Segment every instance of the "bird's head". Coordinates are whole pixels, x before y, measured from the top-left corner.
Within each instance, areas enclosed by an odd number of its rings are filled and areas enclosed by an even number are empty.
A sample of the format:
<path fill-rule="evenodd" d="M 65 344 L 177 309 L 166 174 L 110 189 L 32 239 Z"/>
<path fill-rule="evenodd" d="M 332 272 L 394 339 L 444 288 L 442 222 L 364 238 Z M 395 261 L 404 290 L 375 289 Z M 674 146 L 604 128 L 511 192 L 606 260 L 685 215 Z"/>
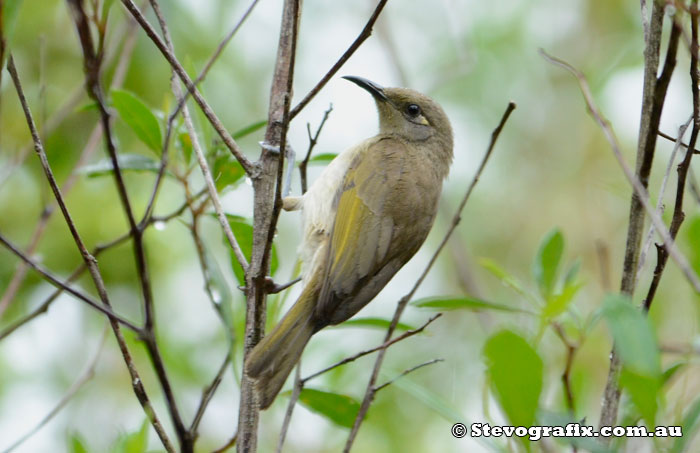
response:
<path fill-rule="evenodd" d="M 449 150 L 450 156 L 452 151 L 453 134 L 449 120 L 441 106 L 429 97 L 416 91 L 405 88 L 385 88 L 364 78 L 353 76 L 344 76 L 344 78 L 356 84 L 369 92 L 375 100 L 378 109 L 380 130 L 380 134 L 394 134 L 410 142 L 425 142 L 430 140 L 441 144 L 441 146 Z"/>

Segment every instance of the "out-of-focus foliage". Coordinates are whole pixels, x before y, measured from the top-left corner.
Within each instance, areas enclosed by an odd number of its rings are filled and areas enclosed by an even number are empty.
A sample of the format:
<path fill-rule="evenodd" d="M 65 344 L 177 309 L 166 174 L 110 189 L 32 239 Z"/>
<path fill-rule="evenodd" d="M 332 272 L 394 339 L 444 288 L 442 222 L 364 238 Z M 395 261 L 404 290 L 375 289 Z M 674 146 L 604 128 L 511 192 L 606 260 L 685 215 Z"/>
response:
<path fill-rule="evenodd" d="M 574 64 L 588 76 L 594 95 L 620 137 L 627 162 L 634 160 L 641 94 L 643 36 L 638 2 L 566 0 L 450 0 L 411 2 L 390 0 L 372 35 L 339 74 L 361 75 L 386 86 L 406 85 L 433 96 L 446 109 L 455 130 L 456 155 L 434 230 L 422 250 L 354 321 L 319 333 L 309 344 L 302 361 L 302 377 L 382 342 L 396 303 L 417 279 L 442 237 L 508 100 L 519 104 L 462 216 L 460 225 L 402 319 L 399 333 L 419 327 L 437 310 L 445 313 L 422 333 L 390 347 L 380 384 L 432 358 L 445 359 L 400 378 L 378 392 L 352 451 L 544 451 L 570 451 L 572 444 L 591 451 L 607 451 L 596 439 L 552 439 L 533 442 L 504 438 L 452 438 L 453 423 L 531 424 L 597 423 L 613 339 L 623 359 L 621 424 L 682 425 L 684 438 L 614 439 L 612 449 L 635 452 L 643 444 L 654 450 L 695 451 L 699 449 L 698 300 L 672 262 L 668 266 L 647 319 L 636 310 L 649 285 L 656 259 L 652 244 L 633 301 L 607 295 L 618 290 L 631 192 L 597 125 L 588 117 L 575 80 L 537 55 L 539 47 Z M 201 424 L 198 451 L 211 451 L 227 443 L 236 427 L 244 322 L 243 274 L 206 199 L 191 137 L 178 117 L 168 147 L 168 168 L 154 209 L 157 220 L 144 234 L 154 289 L 158 338 L 184 419 L 192 420 L 203 388 L 210 383 L 231 347 L 233 360 Z M 63 186 L 75 171 L 75 185 L 64 194 L 79 231 L 90 249 L 124 235 L 128 228 L 102 141 L 75 169 L 98 121 L 98 113 L 84 93 L 82 53 L 64 0 L 5 1 L 3 25 L 53 170 Z M 0 342 L 0 449 L 4 449 L 39 422 L 79 376 L 99 341 L 104 317 L 64 294 L 42 315 Z M 119 452 L 163 451 L 135 398 L 116 344 L 108 340 L 92 377 L 51 422 L 16 451 Z M 123 85 L 108 91 L 121 167 L 137 218 L 145 212 L 160 161 L 168 117 L 174 107 L 168 64 L 139 29 Z M 251 160 L 260 154 L 282 2 L 262 0 L 200 86 L 204 96 Z M 0 232 L 26 250 L 36 227 L 53 198 L 35 154 L 9 75 L 3 68 L 0 90 Z M 294 413 L 284 450 L 291 452 L 340 451 L 366 386 L 375 356 L 369 355 L 310 380 Z M 310 183 L 337 153 L 377 131 L 371 98 L 337 76 L 290 125 L 289 140 L 301 160 L 308 145 L 307 122 L 313 132 L 331 101 L 334 107 L 308 165 Z M 292 106 L 316 83 L 358 34 L 376 3 L 304 0 Z M 182 0 L 162 2 L 178 57 L 193 79 L 248 6 L 248 1 Z M 197 132 L 233 230 L 248 257 L 252 243 L 252 191 L 248 180 L 193 102 L 189 102 Z M 116 311 L 140 322 L 142 304 L 131 245 L 127 242 L 100 253 L 98 260 Z M 49 219 L 33 258 L 65 280 L 82 260 L 58 211 Z M 282 213 L 276 234 L 271 276 L 280 284 L 298 275 L 299 214 Z M 691 113 L 687 50 L 682 46 L 660 128 L 672 135 Z M 40 305 L 54 288 L 30 271 L 6 310 L 0 306 L 0 332 Z M 106 86 L 114 79 L 119 55 L 129 42 L 128 13 L 118 2 L 108 2 L 107 65 L 101 74 Z M 700 211 L 698 201 L 688 193 L 678 245 L 700 273 Z M 142 344 L 127 332 L 134 359 L 162 422 L 173 433 L 164 400 Z M 261 418 L 260 452 L 274 451 L 290 392 L 285 391 Z M 655 202 L 673 144 L 660 140 L 649 186 Z M 299 285 L 269 298 L 268 326 L 276 322 L 299 293 Z M 6 292 L 19 261 L 0 247 L 0 296 Z M 195 229 L 202 240 L 202 266 L 193 236 L 192 211 L 170 218 L 188 199 L 199 208 Z M 677 181 L 672 171 L 664 200 L 668 223 Z M 82 276 L 76 283 L 84 292 L 96 293 L 90 278 Z M 562 385 L 568 362 L 569 394 Z M 299 195 L 299 178 L 296 172 L 292 192 Z"/>

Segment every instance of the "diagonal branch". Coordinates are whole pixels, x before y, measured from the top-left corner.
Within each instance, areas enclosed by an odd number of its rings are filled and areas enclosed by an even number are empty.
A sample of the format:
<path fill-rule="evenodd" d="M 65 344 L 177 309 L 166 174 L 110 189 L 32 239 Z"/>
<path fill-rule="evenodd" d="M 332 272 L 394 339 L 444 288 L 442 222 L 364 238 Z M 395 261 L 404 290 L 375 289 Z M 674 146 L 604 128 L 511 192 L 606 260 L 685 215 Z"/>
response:
<path fill-rule="evenodd" d="M 289 112 L 290 120 L 294 118 L 318 93 L 359 48 L 363 43 L 372 33 L 373 26 L 379 17 L 388 0 L 380 0 L 365 26 L 357 37 L 350 46 L 322 78 L 296 106 Z"/>
<path fill-rule="evenodd" d="M 256 165 L 247 158 L 233 138 L 228 132 L 205 100 L 173 53 L 168 48 L 166 44 L 162 41 L 153 27 L 146 19 L 132 0 L 122 0 L 122 3 L 141 26 L 148 36 L 170 64 L 172 68 L 185 85 L 213 127 L 217 132 L 224 143 L 239 162 L 248 175 L 252 178 L 256 177 L 258 173 Z"/>
<path fill-rule="evenodd" d="M 450 226 L 443 239 L 425 268 L 408 294 L 401 298 L 398 303 L 392 320 L 386 334 L 385 341 L 390 340 L 405 308 L 425 278 L 435 262 L 441 251 L 447 243 L 461 219 L 461 214 L 491 155 L 497 140 L 508 118 L 516 107 L 515 103 L 511 101 L 508 105 L 498 125 L 492 132 L 490 143 L 478 169 L 455 213 Z M 361 424 L 364 419 L 375 394 L 375 387 L 386 351 L 386 349 L 382 349 L 378 353 L 371 376 L 366 389 L 364 397 L 344 449 L 344 453 L 348 453 L 351 449 Z"/>

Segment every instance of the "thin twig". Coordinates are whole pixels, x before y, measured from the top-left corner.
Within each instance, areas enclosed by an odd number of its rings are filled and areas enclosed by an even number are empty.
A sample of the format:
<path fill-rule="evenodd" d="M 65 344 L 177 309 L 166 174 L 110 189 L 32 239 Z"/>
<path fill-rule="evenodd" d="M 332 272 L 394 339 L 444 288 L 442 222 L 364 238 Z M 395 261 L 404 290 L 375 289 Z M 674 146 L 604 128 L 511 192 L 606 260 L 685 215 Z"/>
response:
<path fill-rule="evenodd" d="M 139 335 L 142 333 L 142 329 L 130 321 L 113 312 L 112 309 L 100 304 L 87 295 L 71 287 L 68 283 L 61 280 L 39 265 L 32 260 L 7 239 L 4 235 L 0 234 L 0 243 L 24 262 L 28 266 L 33 269 L 53 285 L 72 295 L 82 301 L 86 303 L 91 307 L 106 315 L 111 319 L 127 327 Z"/>
<path fill-rule="evenodd" d="M 280 432 L 276 453 L 281 453 L 291 420 L 293 413 L 293 411 L 299 398 L 300 394 L 303 389 L 304 383 L 300 377 L 301 361 L 299 361 L 296 366 L 294 384 L 283 422 Z"/>
<path fill-rule="evenodd" d="M 290 120 L 294 118 L 316 95 L 359 48 L 362 44 L 372 33 L 372 29 L 379 16 L 386 4 L 388 0 L 380 0 L 366 24 L 358 36 L 350 46 L 322 78 L 294 108 L 289 112 Z"/>
<path fill-rule="evenodd" d="M 657 134 L 663 138 L 674 143 L 675 144 L 678 140 L 678 138 L 675 138 L 661 131 L 657 131 Z M 681 141 L 680 146 L 687 149 L 689 145 Z M 694 154 L 699 154 L 700 150 L 694 149 L 693 150 Z"/>
<path fill-rule="evenodd" d="M 692 0 L 690 13 L 691 29 L 690 74 L 693 105 L 693 113 L 692 117 L 693 125 L 689 142 L 684 159 L 677 167 L 678 176 L 673 214 L 669 231 L 671 239 L 675 241 L 676 237 L 685 218 L 683 208 L 687 177 L 689 172 L 694 149 L 700 132 L 700 95 L 698 71 L 698 19 L 697 0 Z M 666 249 L 658 248 L 658 259 L 653 278 L 644 302 L 644 308 L 648 311 L 652 303 L 668 260 L 668 253 Z"/>
<path fill-rule="evenodd" d="M 578 345 L 571 342 L 566 335 L 561 325 L 555 322 L 551 324 L 553 329 L 564 345 L 566 349 L 566 360 L 565 367 L 562 373 L 561 378 L 565 396 L 566 405 L 571 415 L 575 415 L 575 402 L 571 382 L 571 370 L 578 347 Z"/>
<path fill-rule="evenodd" d="M 657 198 L 656 209 L 661 217 L 663 214 L 663 198 L 665 194 L 666 187 L 676 155 L 682 144 L 682 138 L 690 124 L 693 118 L 692 115 L 687 121 L 687 122 L 679 127 L 678 138 L 673 148 L 659 191 Z M 654 236 L 654 226 L 653 224 L 649 226 L 649 230 L 641 250 L 637 271 L 637 282 L 641 276 L 644 266 L 646 260 L 646 256 Z"/>
<path fill-rule="evenodd" d="M 146 33 L 166 59 L 190 92 L 202 111 L 221 138 L 224 143 L 241 165 L 248 175 L 252 178 L 257 177 L 258 173 L 256 167 L 243 153 L 238 145 L 225 128 L 222 123 L 205 100 L 173 53 L 169 50 L 167 46 L 160 38 L 155 30 L 142 14 L 138 7 L 134 4 L 132 0 L 122 0 L 122 3 L 137 21 Z"/>
<path fill-rule="evenodd" d="M 663 239 L 665 248 L 681 270 L 695 291 L 700 293 L 700 281 L 685 257 L 677 248 L 667 228 L 649 200 L 648 193 L 624 160 L 616 137 L 609 123 L 602 115 L 596 105 L 585 77 L 582 73 L 567 63 L 541 51 L 542 56 L 550 62 L 567 70 L 576 77 L 590 113 L 601 128 L 628 181 L 632 186 L 640 201 L 656 228 L 659 235 Z"/>
<path fill-rule="evenodd" d="M 94 377 L 95 369 L 104 347 L 107 336 L 107 325 L 105 325 L 100 342 L 93 356 L 88 362 L 86 367 L 82 374 L 77 378 L 58 402 L 49 412 L 37 425 L 6 449 L 2 453 L 9 453 L 18 447 L 23 443 L 34 435 L 56 416 L 71 400 L 83 386 L 87 382 Z"/>
<path fill-rule="evenodd" d="M 198 429 L 203 416 L 210 402 L 223 379 L 223 377 L 230 364 L 232 351 L 228 350 L 226 355 L 218 371 L 209 385 L 203 390 L 199 405 L 189 429 L 192 437 L 196 439 Z"/>
<path fill-rule="evenodd" d="M 310 380 L 315 378 L 345 364 L 352 362 L 364 356 L 371 354 L 375 352 L 384 350 L 395 344 L 424 331 L 429 325 L 443 315 L 439 313 L 430 318 L 421 326 L 415 329 L 409 330 L 397 337 L 383 342 L 381 345 L 367 350 L 362 351 L 333 364 L 323 369 L 313 373 L 307 376 L 302 379 L 302 384 L 304 384 Z"/>
<path fill-rule="evenodd" d="M 376 393 L 392 384 L 397 380 L 419 369 L 436 363 L 443 362 L 445 359 L 437 358 L 420 364 L 405 370 L 397 376 L 390 380 L 382 384 L 377 386 L 373 389 L 373 393 L 377 394 Z"/>
<path fill-rule="evenodd" d="M 301 190 L 303 195 L 307 190 L 307 167 L 312 154 L 313 149 L 316 145 L 321 132 L 329 116 L 333 109 L 333 105 L 331 103 L 328 108 L 324 113 L 323 117 L 314 135 L 312 135 L 309 122 L 307 125 L 307 131 L 309 142 L 309 146 L 306 155 L 299 165 L 300 176 L 301 180 Z"/>
<path fill-rule="evenodd" d="M 498 125 L 492 132 L 490 143 L 478 169 L 455 213 L 451 224 L 442 241 L 412 288 L 398 303 L 392 320 L 385 337 L 386 341 L 390 340 L 395 330 L 401 316 L 406 306 L 421 284 L 437 259 L 441 251 L 447 243 L 461 219 L 461 214 L 491 155 L 497 140 L 508 118 L 516 107 L 515 103 L 510 101 Z M 348 453 L 351 449 L 361 424 L 365 417 L 373 398 L 375 385 L 386 353 L 386 349 L 381 349 L 376 359 L 372 374 L 368 383 L 362 403 L 344 448 L 344 452 Z"/>

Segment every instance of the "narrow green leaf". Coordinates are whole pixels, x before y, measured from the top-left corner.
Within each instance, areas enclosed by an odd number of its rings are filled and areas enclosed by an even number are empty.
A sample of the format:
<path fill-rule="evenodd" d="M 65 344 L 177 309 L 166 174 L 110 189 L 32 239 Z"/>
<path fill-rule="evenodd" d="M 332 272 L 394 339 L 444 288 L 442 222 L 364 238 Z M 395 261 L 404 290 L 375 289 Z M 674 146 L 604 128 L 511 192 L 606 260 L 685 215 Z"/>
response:
<path fill-rule="evenodd" d="M 235 132 L 232 136 L 234 140 L 238 140 L 259 130 L 268 124 L 266 120 L 261 120 L 243 128 Z"/>
<path fill-rule="evenodd" d="M 85 440 L 77 432 L 71 434 L 69 440 L 69 453 L 88 453 L 88 448 L 86 447 Z"/>
<path fill-rule="evenodd" d="M 540 394 L 542 389 L 543 369 L 543 362 L 537 353 L 524 338 L 509 330 L 503 330 L 493 335 L 487 340 L 483 350 L 483 354 L 487 365 L 490 382 L 497 400 L 512 425 L 530 426 L 534 424 Z"/>
<path fill-rule="evenodd" d="M 542 311 L 541 316 L 545 321 L 556 317 L 565 312 L 568 308 L 571 302 L 579 290 L 584 285 L 580 284 L 570 284 L 565 286 L 561 293 L 550 297 L 547 301 Z"/>
<path fill-rule="evenodd" d="M 217 190 L 220 192 L 226 188 L 237 184 L 242 181 L 245 174 L 245 172 L 239 162 L 227 151 L 223 151 L 216 154 L 213 162 L 212 169 L 213 176 Z"/>
<path fill-rule="evenodd" d="M 662 382 L 664 385 L 670 382 L 671 379 L 682 369 L 688 365 L 687 362 L 676 362 L 663 371 L 662 376 Z"/>
<path fill-rule="evenodd" d="M 579 258 L 577 258 L 568 270 L 564 279 L 564 285 L 567 286 L 571 285 L 575 283 L 583 261 Z"/>
<path fill-rule="evenodd" d="M 22 0 L 3 0 L 0 4 L 0 39 L 4 39 L 5 43 L 5 52 L 2 59 L 0 62 L 0 68 L 3 68 L 6 59 L 12 46 L 17 19 L 22 4 Z"/>
<path fill-rule="evenodd" d="M 528 291 L 524 289 L 523 285 L 514 277 L 501 268 L 496 262 L 487 258 L 480 258 L 479 264 L 502 282 L 506 286 L 510 288 L 522 296 L 530 300 L 534 300 L 532 296 Z"/>
<path fill-rule="evenodd" d="M 148 439 L 148 432 L 150 424 L 146 418 L 140 427 L 139 431 L 122 436 L 118 439 L 116 448 L 112 450 L 121 453 L 142 453 L 146 451 Z"/>
<path fill-rule="evenodd" d="M 132 130 L 142 142 L 157 154 L 160 154 L 162 145 L 162 136 L 160 126 L 158 120 L 151 110 L 147 107 L 145 103 L 132 93 L 122 90 L 112 90 L 112 103 L 122 119 Z"/>
<path fill-rule="evenodd" d="M 313 155 L 309 160 L 309 165 L 317 165 L 326 164 L 333 160 L 337 155 L 338 154 L 332 153 L 320 153 L 322 154 Z"/>
<path fill-rule="evenodd" d="M 121 172 L 134 171 L 158 172 L 160 167 L 160 163 L 149 157 L 138 154 L 119 154 L 117 159 Z M 93 164 L 85 165 L 78 170 L 79 173 L 87 175 L 89 177 L 95 177 L 109 175 L 113 172 L 113 168 L 111 159 L 105 158 Z"/>
<path fill-rule="evenodd" d="M 559 265 L 563 251 L 564 245 L 564 239 L 561 233 L 558 229 L 552 229 L 542 240 L 534 262 L 533 270 L 533 274 L 539 286 L 542 295 L 544 299 L 548 299 L 554 289 Z"/>
<path fill-rule="evenodd" d="M 178 135 L 178 139 L 177 143 L 182 153 L 185 164 L 189 165 L 191 161 L 192 154 L 193 152 L 193 148 L 191 139 L 190 135 L 186 132 L 182 132 Z"/>
<path fill-rule="evenodd" d="M 672 448 L 671 453 L 682 453 L 688 451 L 686 447 L 697 432 L 700 425 L 700 398 L 697 398 L 692 404 L 685 413 L 681 426 L 682 426 L 682 437 L 677 437 Z"/>
<path fill-rule="evenodd" d="M 516 307 L 513 307 L 503 304 L 486 301 L 480 299 L 468 297 L 460 298 L 428 298 L 416 300 L 412 304 L 418 307 L 425 308 L 429 308 L 437 311 L 460 310 L 469 310 L 473 311 L 488 310 L 492 310 L 510 312 L 523 312 L 523 310 Z"/>
<path fill-rule="evenodd" d="M 684 227 L 686 237 L 689 245 L 694 244 L 695 246 L 688 247 L 689 251 L 689 257 L 691 265 L 696 272 L 700 273 L 700 247 L 696 246 L 700 243 L 700 215 L 696 215 L 687 222 L 687 226 Z"/>
<path fill-rule="evenodd" d="M 659 351 L 653 328 L 647 316 L 638 309 L 628 297 L 620 295 L 608 295 L 603 304 L 603 315 L 606 320 L 622 362 L 623 367 L 620 378 L 621 386 L 627 390 L 634 405 L 642 416 L 650 426 L 654 426 L 656 413 L 658 408 L 658 395 L 662 382 L 662 377 Z"/>
<path fill-rule="evenodd" d="M 334 326 L 340 328 L 345 327 L 364 327 L 386 329 L 390 326 L 391 321 L 386 319 L 369 317 L 367 318 L 357 318 L 348 320 Z M 395 328 L 400 331 L 414 330 L 418 327 L 399 322 Z"/>
<path fill-rule="evenodd" d="M 115 0 L 104 0 L 102 7 L 102 17 L 101 19 L 104 23 L 107 19 L 111 8 Z"/>
<path fill-rule="evenodd" d="M 300 393 L 299 400 L 302 404 L 311 410 L 325 417 L 337 425 L 348 428 L 352 428 L 356 416 L 359 411 L 360 403 L 352 397 L 344 395 L 308 388 L 304 388 Z"/>

